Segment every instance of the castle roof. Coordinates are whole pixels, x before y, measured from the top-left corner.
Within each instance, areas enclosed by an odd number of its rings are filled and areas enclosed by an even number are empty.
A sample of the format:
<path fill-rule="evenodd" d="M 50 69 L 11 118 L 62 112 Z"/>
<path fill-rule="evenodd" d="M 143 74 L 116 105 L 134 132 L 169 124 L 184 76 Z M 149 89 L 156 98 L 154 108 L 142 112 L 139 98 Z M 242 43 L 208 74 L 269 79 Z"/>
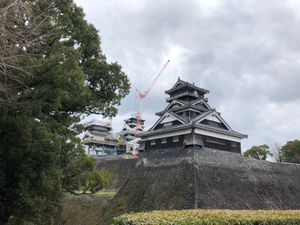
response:
<path fill-rule="evenodd" d="M 220 135 L 226 139 L 226 135 L 229 139 L 233 136 L 235 141 L 247 137 L 247 135 L 234 131 L 225 120 L 220 113 L 210 107 L 208 103 L 208 99 L 204 98 L 204 94 L 210 93 L 208 90 L 198 87 L 194 84 L 178 79 L 171 89 L 164 92 L 170 95 L 170 97 L 166 102 L 170 102 L 164 110 L 155 114 L 161 116 L 149 131 L 143 133 L 141 137 L 147 139 L 152 136 L 156 136 L 163 133 L 165 137 L 168 132 L 171 136 L 177 133 L 187 132 L 188 133 L 196 129 L 198 133 L 210 134 L 215 133 Z M 188 88 L 188 91 L 184 90 Z M 192 94 L 198 92 L 194 95 Z"/>
<path fill-rule="evenodd" d="M 142 138 L 146 138 L 157 134 L 163 134 L 170 133 L 175 131 L 178 132 L 187 130 L 186 131 L 196 128 L 203 130 L 209 131 L 221 134 L 227 135 L 238 138 L 247 138 L 248 136 L 244 134 L 231 130 L 226 130 L 201 124 L 191 123 L 190 123 L 182 125 L 174 126 L 159 130 L 155 130 L 151 131 L 151 130 L 144 132 L 141 136 Z"/>
<path fill-rule="evenodd" d="M 189 88 L 194 90 L 197 91 L 198 91 L 204 94 L 209 93 L 209 91 L 205 89 L 198 87 L 191 83 L 184 81 L 179 78 L 178 79 L 178 80 L 171 89 L 165 91 L 166 94 L 170 94 L 177 91 L 181 90 L 185 88 Z"/>

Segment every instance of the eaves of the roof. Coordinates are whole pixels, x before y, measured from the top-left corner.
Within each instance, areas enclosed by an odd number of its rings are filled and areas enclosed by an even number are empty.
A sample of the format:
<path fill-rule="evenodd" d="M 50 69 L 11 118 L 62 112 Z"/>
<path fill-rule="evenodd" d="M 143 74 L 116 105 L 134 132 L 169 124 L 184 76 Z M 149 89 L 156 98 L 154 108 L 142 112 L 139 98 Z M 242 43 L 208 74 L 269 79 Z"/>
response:
<path fill-rule="evenodd" d="M 175 117 L 176 118 L 180 121 L 185 122 L 183 123 L 188 123 L 188 121 L 183 117 L 169 110 L 167 110 L 166 113 L 168 113 Z"/>
<path fill-rule="evenodd" d="M 169 108 L 173 103 L 174 105 L 174 102 L 178 102 L 182 104 L 183 104 L 183 106 L 187 103 L 185 102 L 177 99 L 173 101 L 167 105 L 165 109 L 156 113 L 156 115 L 160 116 L 164 114 Z"/>
<path fill-rule="evenodd" d="M 209 93 L 209 90 L 208 90 L 198 87 L 195 85 L 185 81 L 179 80 L 178 80 L 174 86 L 170 89 L 165 91 L 166 94 L 168 94 L 174 91 L 179 90 L 187 86 L 197 90 L 206 94 L 207 93 Z M 183 84 L 181 85 L 177 87 L 176 87 L 178 83 L 179 83 Z"/>
<path fill-rule="evenodd" d="M 162 129 L 151 131 L 147 131 L 141 134 L 140 136 L 141 138 L 159 134 L 167 133 L 169 132 L 178 131 L 190 128 L 196 128 L 209 131 L 214 132 L 239 138 L 247 138 L 248 136 L 246 135 L 235 131 L 231 131 L 219 128 L 209 126 L 201 124 L 190 123 L 188 124 L 179 125 Z"/>
<path fill-rule="evenodd" d="M 191 123 L 195 122 L 205 117 L 214 112 L 216 112 L 215 109 L 211 109 L 207 111 L 192 119 L 190 122 Z"/>
<path fill-rule="evenodd" d="M 189 104 L 181 107 L 175 108 L 177 109 L 172 109 L 173 112 L 175 112 L 186 109 L 190 109 L 189 108 L 197 110 L 202 112 L 204 111 L 208 111 L 209 109 L 202 107 L 204 106 L 198 106 Z"/>
<path fill-rule="evenodd" d="M 174 109 L 168 109 L 169 111 L 176 112 L 181 111 L 179 110 L 189 109 L 189 108 L 203 112 L 210 110 L 210 109 L 205 108 L 202 106 L 188 104 Z M 164 110 L 156 113 L 156 115 L 160 116 L 164 114 L 167 110 L 167 109 Z"/>
<path fill-rule="evenodd" d="M 196 129 L 197 128 L 206 130 L 215 132 L 228 135 L 235 137 L 242 138 L 246 138 L 249 136 L 235 131 L 233 131 L 227 130 L 219 128 L 213 127 L 207 125 L 201 124 L 195 124 Z"/>
<path fill-rule="evenodd" d="M 167 133 L 170 132 L 184 129 L 188 128 L 192 128 L 193 126 L 193 124 L 181 124 L 183 125 L 178 125 L 170 127 L 162 128 L 164 129 L 155 130 L 151 131 L 151 128 L 149 131 L 143 132 L 140 136 L 141 138 L 154 135 L 157 134 Z"/>
<path fill-rule="evenodd" d="M 150 129 L 151 130 L 153 130 L 160 122 L 166 114 L 169 114 L 174 117 L 179 121 L 184 124 L 188 123 L 188 121 L 182 117 L 169 110 L 166 110 L 157 121 Z"/>

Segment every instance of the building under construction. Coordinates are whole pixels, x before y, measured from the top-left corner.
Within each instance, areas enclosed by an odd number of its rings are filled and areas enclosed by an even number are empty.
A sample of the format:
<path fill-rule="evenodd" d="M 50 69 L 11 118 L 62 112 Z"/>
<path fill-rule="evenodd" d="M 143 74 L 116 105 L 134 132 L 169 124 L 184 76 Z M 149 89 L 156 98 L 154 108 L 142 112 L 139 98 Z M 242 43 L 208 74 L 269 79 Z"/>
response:
<path fill-rule="evenodd" d="M 144 129 L 144 124 L 145 120 L 142 119 L 140 122 L 140 126 L 138 126 L 138 122 L 136 116 L 132 115 L 131 117 L 123 121 L 125 122 L 121 132 L 119 132 L 119 135 L 125 139 L 128 142 L 133 140 L 136 139 L 137 134 L 142 133 Z"/>
<path fill-rule="evenodd" d="M 82 142 L 86 147 L 86 153 L 91 156 L 99 156 L 114 155 L 118 155 L 122 154 L 126 152 L 126 141 L 121 137 L 112 133 L 112 127 L 110 122 L 102 122 L 95 120 L 91 121 L 83 124 L 85 131 L 84 138 L 83 136 Z"/>
<path fill-rule="evenodd" d="M 103 122 L 95 120 L 92 120 L 83 124 L 85 131 L 82 142 L 85 146 L 86 154 L 90 156 L 96 157 L 115 156 L 120 156 L 124 158 L 135 158 L 138 154 L 138 150 L 140 142 L 140 138 L 136 137 L 137 122 L 136 118 L 132 116 L 128 119 L 126 119 L 123 127 L 122 131 L 116 134 L 112 133 L 112 127 L 110 122 Z M 138 132 L 143 132 L 144 124 L 144 120 L 141 121 L 142 127 L 141 125 Z"/>

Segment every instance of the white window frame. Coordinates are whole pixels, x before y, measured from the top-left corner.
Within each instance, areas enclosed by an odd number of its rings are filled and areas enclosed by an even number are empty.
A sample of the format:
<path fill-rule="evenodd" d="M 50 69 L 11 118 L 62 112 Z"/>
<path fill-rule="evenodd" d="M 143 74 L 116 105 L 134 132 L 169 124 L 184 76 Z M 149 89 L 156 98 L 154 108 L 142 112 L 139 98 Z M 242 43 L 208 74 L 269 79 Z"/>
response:
<path fill-rule="evenodd" d="M 208 137 L 206 141 L 209 143 L 211 143 L 221 145 L 226 145 L 226 140 L 218 138 L 210 137 Z"/>
<path fill-rule="evenodd" d="M 231 141 L 230 146 L 234 148 L 238 147 L 238 143 Z"/>
<path fill-rule="evenodd" d="M 167 138 L 162 138 L 161 140 L 161 144 L 166 144 L 167 142 Z"/>
<path fill-rule="evenodd" d="M 156 145 L 156 140 L 150 140 L 150 145 L 153 145 L 151 146 Z"/>
<path fill-rule="evenodd" d="M 172 142 L 179 142 L 179 136 L 173 136 L 172 138 Z"/>

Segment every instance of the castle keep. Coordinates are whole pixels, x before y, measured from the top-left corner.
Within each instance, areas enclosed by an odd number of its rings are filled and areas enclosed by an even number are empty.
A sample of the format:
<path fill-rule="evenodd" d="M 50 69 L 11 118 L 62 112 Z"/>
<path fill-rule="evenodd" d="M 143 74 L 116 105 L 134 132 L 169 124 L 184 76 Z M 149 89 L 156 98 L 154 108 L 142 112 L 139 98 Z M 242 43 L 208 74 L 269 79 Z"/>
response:
<path fill-rule="evenodd" d="M 146 151 L 154 149 L 158 149 L 181 148 L 191 146 L 195 146 L 204 147 L 210 149 L 220 150 L 238 153 L 241 153 L 241 139 L 246 138 L 246 135 L 234 131 L 215 109 L 211 108 L 205 95 L 209 93 L 209 91 L 179 79 L 178 80 L 173 87 L 164 92 L 170 96 L 165 100 L 169 103 L 163 111 L 156 113 L 160 117 L 154 125 L 149 131 L 144 132 L 141 136 L 142 139 L 140 149 Z"/>

